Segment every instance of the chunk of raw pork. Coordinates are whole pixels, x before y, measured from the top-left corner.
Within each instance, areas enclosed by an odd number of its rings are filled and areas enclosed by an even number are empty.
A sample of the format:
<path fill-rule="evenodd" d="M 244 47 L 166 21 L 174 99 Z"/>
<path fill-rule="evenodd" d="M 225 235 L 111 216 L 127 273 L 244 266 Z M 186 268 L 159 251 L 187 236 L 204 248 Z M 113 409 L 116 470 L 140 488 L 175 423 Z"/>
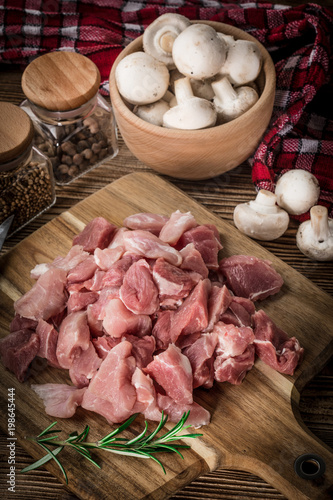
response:
<path fill-rule="evenodd" d="M 127 333 L 139 336 L 143 336 L 147 334 L 151 331 L 152 321 L 149 315 L 140 314 L 136 314 L 127 309 L 127 308 L 119 298 L 115 298 L 111 300 L 108 300 L 104 307 L 103 315 L 104 315 L 102 324 L 105 331 L 112 337 L 121 337 Z"/>
<path fill-rule="evenodd" d="M 233 292 L 236 296 L 245 297 L 253 301 L 262 300 L 269 296 L 279 292 L 283 284 L 283 280 L 281 276 L 272 266 L 270 261 L 257 258 L 252 256 L 242 255 L 236 255 L 220 260 L 219 269 L 227 281 L 227 285 Z"/>
<path fill-rule="evenodd" d="M 205 225 L 200 225 L 185 232 L 180 239 L 177 245 L 177 248 L 182 248 L 191 243 L 193 243 L 195 247 L 200 253 L 208 269 L 218 269 L 218 253 L 222 246 L 217 230 Z"/>
<path fill-rule="evenodd" d="M 120 288 L 120 298 L 126 307 L 135 314 L 140 314 L 151 315 L 155 313 L 159 307 L 158 290 L 153 279 L 149 264 L 143 258 L 130 266 L 124 277 L 122 285 Z"/>
<path fill-rule="evenodd" d="M 92 342 L 90 340 L 88 348 L 80 353 L 79 356 L 75 357 L 71 366 L 69 370 L 69 374 L 71 379 L 73 383 L 76 387 L 81 388 L 88 386 L 90 381 L 97 371 L 102 363 L 102 359 L 98 355 L 96 351 Z"/>
<path fill-rule="evenodd" d="M 156 421 L 160 421 L 162 417 L 162 413 L 157 404 L 157 397 L 155 388 L 152 380 L 149 375 L 144 374 L 141 369 L 137 367 L 134 372 L 132 379 L 132 383 L 136 390 L 137 396 L 137 400 L 134 407 L 134 412 L 138 412 L 143 413 L 145 418 L 151 420 Z"/>
<path fill-rule="evenodd" d="M 208 278 L 209 271 L 203 259 L 201 254 L 195 247 L 193 243 L 190 243 L 180 250 L 180 253 L 183 260 L 180 268 L 189 271 L 193 271 L 201 275 L 202 279 Z"/>
<path fill-rule="evenodd" d="M 193 375 L 193 389 L 202 386 L 206 388 L 210 388 L 213 386 L 214 378 L 214 370 L 213 366 L 214 360 L 214 353 L 218 338 L 216 333 L 208 333 L 206 334 L 202 334 L 199 339 L 190 346 L 186 348 L 182 351 L 188 358 L 191 364 Z"/>
<path fill-rule="evenodd" d="M 182 299 L 186 297 L 198 282 L 201 278 L 201 275 L 193 272 L 187 272 L 171 264 L 162 258 L 156 260 L 153 269 L 153 276 L 154 280 L 157 285 L 160 298 L 162 302 L 166 299 Z"/>
<path fill-rule="evenodd" d="M 133 230 L 137 230 L 137 229 L 150 231 L 152 233 L 158 236 L 162 228 L 168 220 L 168 217 L 163 215 L 146 212 L 147 213 L 140 213 L 134 214 L 124 219 L 123 225 Z"/>
<path fill-rule="evenodd" d="M 52 268 L 57 268 L 69 271 L 75 268 L 79 264 L 86 259 L 89 254 L 82 249 L 84 248 L 80 245 L 74 245 L 65 256 L 59 256 L 54 259 L 52 263 L 45 263 L 37 264 L 31 271 L 30 275 L 32 279 L 37 279 L 43 274 L 47 271 Z"/>
<path fill-rule="evenodd" d="M 87 257 L 70 270 L 67 275 L 67 281 L 69 284 L 83 282 L 93 277 L 94 273 L 98 268 L 98 266 L 93 255 L 86 253 Z"/>
<path fill-rule="evenodd" d="M 194 401 L 192 404 L 182 404 L 176 403 L 173 399 L 166 395 L 158 394 L 157 396 L 157 400 L 159 408 L 165 412 L 168 416 L 169 421 L 176 423 L 180 420 L 184 413 L 191 411 L 185 424 L 198 428 L 204 425 L 208 425 L 210 422 L 210 413 L 200 405 Z"/>
<path fill-rule="evenodd" d="M 128 418 L 133 412 L 133 408 L 136 401 L 136 390 L 132 383 L 132 378 L 136 366 L 135 359 L 132 355 L 132 346 L 130 342 L 124 340 L 110 350 L 107 356 L 103 361 L 98 371 L 91 381 L 84 395 L 82 403 L 82 407 L 88 410 L 93 411 L 104 416 L 110 423 L 119 423 Z"/>
<path fill-rule="evenodd" d="M 99 296 L 98 292 L 91 292 L 87 291 L 83 292 L 80 291 L 71 293 L 70 294 L 67 304 L 67 309 L 68 313 L 79 311 L 87 308 L 88 305 L 92 304 L 98 300 Z"/>
<path fill-rule="evenodd" d="M 90 342 L 90 332 L 87 321 L 87 315 L 86 311 L 80 311 L 69 314 L 65 317 L 60 326 L 57 346 L 56 353 L 59 364 L 62 368 L 69 369 L 72 365 L 75 358 L 80 355 L 82 351 L 88 349 Z"/>
<path fill-rule="evenodd" d="M 254 334 L 252 329 L 248 327 L 237 327 L 231 324 L 224 324 L 223 322 L 219 322 L 215 324 L 213 331 L 217 336 L 217 343 L 216 352 L 219 356 L 221 354 L 225 357 L 234 357 L 239 355 L 243 353 L 249 344 L 252 344 L 255 338 Z"/>
<path fill-rule="evenodd" d="M 253 315 L 254 327 L 254 332 L 255 338 L 254 342 L 256 353 L 260 359 L 273 368 L 278 371 L 285 374 L 292 375 L 303 356 L 304 350 L 300 345 L 298 340 L 294 337 L 289 337 L 287 333 L 275 325 L 275 324 L 263 310 L 259 310 Z"/>
<path fill-rule="evenodd" d="M 247 373 L 253 366 L 255 359 L 255 348 L 253 344 L 249 344 L 243 353 L 233 357 L 224 357 L 224 355 L 218 355 L 214 362 L 214 377 L 216 381 L 221 382 L 228 382 L 234 385 L 240 385 Z"/>
<path fill-rule="evenodd" d="M 64 384 L 48 383 L 39 385 L 34 384 L 30 386 L 43 401 L 45 406 L 45 410 L 48 415 L 58 418 L 70 418 L 75 414 L 77 407 L 81 405 L 84 393 L 86 388 L 79 389 L 75 387 Z"/>
<path fill-rule="evenodd" d="M 73 241 L 73 245 L 81 245 L 86 252 L 93 253 L 97 247 L 103 249 L 108 246 L 117 227 L 102 217 L 96 217 L 87 224 L 81 233 L 74 237 Z"/>
<path fill-rule="evenodd" d="M 110 287 L 112 286 L 116 286 L 120 287 L 122 285 L 124 277 L 126 273 L 134 261 L 131 255 L 126 255 L 112 265 L 108 270 L 103 277 L 102 281 L 102 285 Z"/>
<path fill-rule="evenodd" d="M 156 258 L 162 257 L 172 264 L 178 266 L 182 263 L 182 258 L 180 254 L 177 250 L 166 243 L 162 242 L 156 235 L 144 230 L 134 230 L 132 231 L 128 231 L 124 233 L 124 240 L 125 248 L 128 252 L 141 255 L 147 258 L 158 259 Z"/>
<path fill-rule="evenodd" d="M 208 297 L 211 286 L 209 279 L 201 280 L 198 283 L 176 312 L 176 319 L 173 326 L 183 335 L 188 335 L 200 331 L 200 332 L 207 328 L 208 322 Z"/>
<path fill-rule="evenodd" d="M 214 285 L 211 288 L 208 299 L 208 324 L 205 330 L 209 332 L 213 330 L 214 325 L 218 322 L 222 314 L 227 310 L 233 299 L 229 291 L 225 285 L 221 287 Z"/>
<path fill-rule="evenodd" d="M 19 382 L 23 382 L 25 380 L 30 364 L 38 353 L 40 345 L 40 340 L 38 335 L 29 329 L 24 329 L 12 332 L 0 341 L 0 355 L 2 363 L 7 369 L 14 373 Z"/>
<path fill-rule="evenodd" d="M 14 304 L 14 308 L 16 313 L 23 317 L 35 320 L 43 319 L 47 320 L 53 316 L 61 312 L 65 309 L 67 297 L 65 288 L 66 278 L 66 270 L 56 268 L 52 268 L 40 276 L 34 286 L 19 299 Z"/>
<path fill-rule="evenodd" d="M 182 354 L 181 350 L 173 344 L 170 344 L 167 349 L 154 357 L 154 359 L 143 371 L 148 374 L 164 389 L 165 393 L 169 396 L 176 402 L 180 404 L 192 404 L 193 400 L 193 380 L 191 364 L 188 358 Z"/>
<path fill-rule="evenodd" d="M 38 323 L 36 328 L 36 332 L 39 336 L 40 340 L 40 345 L 39 350 L 37 354 L 39 357 L 47 359 L 47 360 L 51 366 L 59 367 L 60 366 L 58 362 L 56 354 L 56 350 L 58 338 L 58 332 L 53 325 L 41 319 L 40 319 Z"/>
<path fill-rule="evenodd" d="M 96 248 L 94 254 L 94 259 L 99 268 L 106 271 L 116 262 L 121 258 L 124 252 L 124 247 L 118 246 L 114 248 L 106 248 L 104 249 Z"/>
<path fill-rule="evenodd" d="M 163 241 L 171 245 L 175 245 L 183 234 L 184 232 L 197 226 L 198 225 L 193 215 L 189 212 L 183 213 L 178 210 L 171 214 L 169 219 L 162 228 L 159 234 L 159 238 Z"/>

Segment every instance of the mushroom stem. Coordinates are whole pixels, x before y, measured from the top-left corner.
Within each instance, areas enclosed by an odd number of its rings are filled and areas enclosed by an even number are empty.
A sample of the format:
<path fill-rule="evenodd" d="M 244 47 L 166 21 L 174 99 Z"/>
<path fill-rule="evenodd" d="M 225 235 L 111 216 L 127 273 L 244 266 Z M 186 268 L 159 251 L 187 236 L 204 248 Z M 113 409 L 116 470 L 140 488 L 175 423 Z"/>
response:
<path fill-rule="evenodd" d="M 237 94 L 227 77 L 224 77 L 211 83 L 216 97 L 221 107 L 226 106 L 229 102 L 237 99 Z"/>
<path fill-rule="evenodd" d="M 328 219 L 328 211 L 326 207 L 319 205 L 311 207 L 310 212 L 311 226 L 314 236 L 318 243 L 322 243 L 327 240 L 330 236 L 329 226 Z"/>
<path fill-rule="evenodd" d="M 191 80 L 187 77 L 183 78 L 180 78 L 174 82 L 175 93 L 177 101 L 177 104 L 182 104 L 188 100 L 189 98 L 194 97 L 190 81 Z"/>
<path fill-rule="evenodd" d="M 255 210 L 259 213 L 263 213 L 267 214 L 272 213 L 277 213 L 277 207 L 276 202 L 277 198 L 275 194 L 267 190 L 261 189 L 257 194 L 255 200 L 252 200 L 249 202 L 250 206 L 255 205 Z"/>
<path fill-rule="evenodd" d="M 172 54 L 172 49 L 174 41 L 178 35 L 179 34 L 178 32 L 174 32 L 169 29 L 164 32 L 160 33 L 157 34 L 158 41 L 157 42 L 161 49 L 163 51 L 168 54 Z"/>

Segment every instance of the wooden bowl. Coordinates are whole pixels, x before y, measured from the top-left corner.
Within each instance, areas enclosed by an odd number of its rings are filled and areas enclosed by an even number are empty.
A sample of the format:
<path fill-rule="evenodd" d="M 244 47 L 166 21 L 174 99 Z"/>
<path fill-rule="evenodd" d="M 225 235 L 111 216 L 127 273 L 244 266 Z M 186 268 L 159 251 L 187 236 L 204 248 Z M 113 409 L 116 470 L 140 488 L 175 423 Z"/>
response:
<path fill-rule="evenodd" d="M 119 55 L 113 65 L 110 75 L 110 96 L 118 128 L 127 146 L 134 156 L 153 169 L 163 174 L 178 178 L 195 180 L 211 178 L 233 169 L 252 155 L 259 143 L 269 123 L 271 117 L 275 95 L 275 68 L 272 60 L 266 49 L 253 37 L 240 29 L 222 23 L 204 21 L 216 30 L 232 36 L 236 39 L 243 39 L 253 41 L 259 47 L 263 57 L 263 63 L 261 72 L 256 82 L 260 91 L 260 98 L 252 108 L 240 117 L 228 123 L 206 129 L 196 130 L 183 130 L 169 129 L 150 124 L 138 117 L 131 111 L 118 92 L 115 80 L 115 70 L 120 61 L 126 56 L 131 53 L 142 50 L 142 36 L 130 43 Z"/>

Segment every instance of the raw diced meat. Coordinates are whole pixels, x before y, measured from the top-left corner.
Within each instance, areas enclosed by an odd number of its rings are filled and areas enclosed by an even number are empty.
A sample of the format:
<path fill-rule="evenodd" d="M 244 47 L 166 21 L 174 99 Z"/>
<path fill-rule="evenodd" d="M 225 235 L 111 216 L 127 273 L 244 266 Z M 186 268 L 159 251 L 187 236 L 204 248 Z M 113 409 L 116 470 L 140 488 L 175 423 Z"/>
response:
<path fill-rule="evenodd" d="M 158 237 L 147 231 L 141 230 L 132 230 L 124 233 L 124 242 L 126 250 L 143 256 L 147 258 L 151 258 L 155 259 L 162 257 L 173 265 L 180 265 L 182 261 L 182 258 L 180 254 L 177 250 L 166 243 L 162 242 Z"/>
<path fill-rule="evenodd" d="M 45 410 L 48 415 L 58 418 L 70 418 L 75 414 L 77 407 L 81 405 L 85 388 L 81 389 L 64 384 L 58 384 L 48 383 L 39 385 L 33 384 L 31 387 L 43 401 L 45 406 Z"/>
<path fill-rule="evenodd" d="M 98 269 L 98 265 L 96 263 L 93 255 L 87 254 L 87 257 L 73 268 L 67 275 L 67 280 L 69 284 L 74 283 L 83 282 L 93 277 L 94 273 Z"/>
<path fill-rule="evenodd" d="M 143 258 L 137 262 L 133 263 L 126 273 L 121 287 L 120 288 L 120 298 L 127 308 L 135 314 L 142 314 L 151 315 L 155 313 L 159 307 L 158 290 L 153 280 L 149 265 Z"/>
<path fill-rule="evenodd" d="M 234 357 L 239 355 L 243 353 L 249 344 L 253 343 L 255 337 L 252 329 L 248 327 L 237 327 L 231 324 L 225 324 L 221 322 L 217 322 L 214 327 L 213 332 L 217 334 L 218 340 L 216 349 L 216 353 L 225 357 Z"/>
<path fill-rule="evenodd" d="M 147 335 L 143 337 L 138 337 L 131 335 L 126 335 L 122 338 L 132 343 L 132 354 L 135 358 L 136 362 L 136 366 L 140 368 L 146 367 L 153 359 L 153 354 L 155 350 L 156 344 L 155 339 L 152 335 Z"/>
<path fill-rule="evenodd" d="M 154 325 L 152 330 L 152 334 L 156 341 L 156 345 L 157 349 L 166 349 L 170 343 L 175 343 L 180 333 L 179 329 L 173 329 L 173 322 L 175 315 L 175 311 L 171 310 L 165 310 L 160 312 L 159 310 L 157 320 Z"/>
<path fill-rule="evenodd" d="M 177 330 L 183 335 L 187 335 L 193 333 L 204 330 L 208 324 L 208 310 L 207 306 L 208 300 L 208 296 L 210 289 L 210 281 L 206 279 L 200 281 L 195 287 L 176 312 L 176 319 L 173 326 Z"/>
<path fill-rule="evenodd" d="M 84 395 L 82 403 L 82 407 L 94 412 L 102 414 L 109 422 L 118 423 L 128 418 L 133 412 L 133 408 L 136 401 L 136 391 L 131 382 L 135 367 L 135 358 L 131 355 L 132 347 L 130 342 L 124 340 L 110 350 L 107 356 L 103 361 L 98 371 L 90 383 Z"/>
<path fill-rule="evenodd" d="M 182 354 L 180 349 L 173 344 L 170 344 L 166 350 L 155 356 L 153 361 L 145 368 L 143 369 L 144 373 L 148 373 L 164 390 L 174 401 L 180 404 L 192 404 L 193 400 L 193 390 L 192 371 L 190 362 L 186 356 Z"/>
<path fill-rule="evenodd" d="M 199 339 L 190 346 L 186 348 L 182 351 L 188 358 L 191 364 L 193 375 L 193 389 L 202 386 L 206 388 L 210 388 L 213 386 L 214 378 L 214 370 L 213 366 L 214 358 L 214 353 L 218 338 L 217 333 L 208 333 L 206 334 L 202 334 Z"/>
<path fill-rule="evenodd" d="M 87 321 L 87 315 L 85 311 L 79 311 L 70 314 L 64 318 L 60 326 L 56 353 L 59 364 L 62 368 L 69 369 L 72 365 L 75 357 L 79 356 L 83 350 L 89 349 L 90 333 Z"/>
<path fill-rule="evenodd" d="M 114 248 L 106 248 L 104 249 L 96 248 L 94 254 L 94 258 L 96 263 L 100 269 L 106 271 L 116 262 L 121 258 L 124 252 L 124 247 L 118 246 Z"/>
<path fill-rule="evenodd" d="M 82 288 L 84 288 L 91 291 L 95 291 L 100 292 L 105 286 L 109 286 L 104 282 L 105 275 L 106 277 L 107 272 L 104 271 L 97 268 L 94 274 L 91 278 L 87 280 L 82 283 Z"/>
<path fill-rule="evenodd" d="M 35 320 L 42 319 L 47 320 L 65 309 L 66 303 L 66 293 L 65 289 L 66 277 L 66 271 L 61 269 L 51 268 L 47 272 L 40 276 L 34 286 L 19 299 L 14 304 L 14 308 L 16 313 L 23 317 Z"/>
<path fill-rule="evenodd" d="M 245 326 L 252 327 L 252 316 L 255 311 L 255 307 L 253 302 L 249 299 L 241 297 L 234 296 L 229 306 L 230 311 L 234 315 L 235 319 L 235 324 L 238 326 Z M 220 319 L 223 321 L 223 314 Z"/>
<path fill-rule="evenodd" d="M 30 275 L 32 279 L 37 279 L 43 274 L 47 271 L 52 268 L 57 268 L 69 271 L 73 269 L 89 255 L 88 253 L 84 251 L 81 245 L 74 245 L 68 252 L 65 257 L 61 256 L 56 257 L 53 262 L 49 263 L 42 263 L 35 266 L 32 270 Z"/>
<path fill-rule="evenodd" d="M 36 329 L 36 333 L 39 335 L 40 341 L 40 346 L 37 355 L 48 360 L 49 364 L 56 367 L 59 367 L 59 365 L 56 354 L 56 350 L 58 338 L 58 333 L 54 326 L 45 321 L 41 319 L 38 322 Z"/>
<path fill-rule="evenodd" d="M 171 214 L 169 219 L 162 228 L 159 234 L 159 238 L 163 241 L 171 245 L 175 245 L 178 241 L 184 232 L 197 226 L 198 225 L 194 217 L 190 212 L 182 213 L 178 210 Z"/>
<path fill-rule="evenodd" d="M 120 287 L 122 285 L 124 277 L 127 271 L 133 263 L 133 259 L 130 255 L 126 255 L 119 260 L 110 267 L 103 278 L 103 286 L 116 286 Z"/>
<path fill-rule="evenodd" d="M 219 269 L 226 278 L 228 287 L 232 290 L 235 295 L 248 298 L 253 301 L 262 300 L 269 296 L 279 292 L 283 284 L 283 279 L 273 268 L 270 261 L 259 259 L 253 256 L 241 255 L 236 255 L 222 259 L 220 262 Z"/>
<path fill-rule="evenodd" d="M 196 227 L 185 232 L 180 239 L 178 243 L 177 247 L 182 248 L 189 244 L 189 243 L 193 243 L 195 247 L 200 253 L 208 269 L 218 269 L 218 253 L 222 246 L 219 238 L 216 237 L 217 232 L 215 232 L 212 228 L 205 225 L 200 225 Z"/>
<path fill-rule="evenodd" d="M 162 417 L 161 411 L 157 405 L 156 392 L 152 379 L 147 375 L 143 373 L 141 369 L 137 367 L 134 372 L 132 379 L 132 383 L 136 390 L 137 398 L 133 411 L 143 413 L 145 418 L 151 420 L 156 421 L 160 421 Z"/>
<path fill-rule="evenodd" d="M 138 213 L 128 217 L 123 220 L 123 225 L 133 230 L 137 230 L 137 229 L 150 231 L 152 233 L 158 236 L 162 228 L 168 220 L 168 217 L 163 215 L 150 213 Z"/>
<path fill-rule="evenodd" d="M 182 350 L 190 346 L 200 338 L 202 334 L 202 332 L 198 332 L 191 334 L 187 335 L 183 335 L 179 336 L 175 344 Z"/>
<path fill-rule="evenodd" d="M 92 342 L 90 340 L 89 346 L 86 350 L 82 351 L 79 356 L 75 357 L 71 366 L 69 370 L 69 374 L 71 379 L 73 383 L 76 387 L 81 388 L 88 386 L 90 380 L 95 374 L 99 368 L 102 362 L 102 360 L 98 355 L 96 351 Z"/>
<path fill-rule="evenodd" d="M 233 299 L 229 291 L 225 285 L 221 287 L 213 285 L 210 291 L 208 301 L 208 324 L 205 330 L 209 332 L 213 330 L 214 325 L 219 320 L 221 315 L 227 310 Z"/>
<path fill-rule="evenodd" d="M 201 275 L 193 272 L 187 272 L 171 264 L 162 258 L 158 258 L 153 268 L 153 276 L 154 280 L 157 285 L 161 302 L 167 299 L 181 299 L 186 297 L 198 282 L 201 278 Z"/>
<path fill-rule="evenodd" d="M 30 364 L 38 353 L 40 345 L 40 340 L 38 335 L 28 328 L 11 333 L 0 341 L 0 353 L 2 364 L 15 375 L 19 382 L 23 382 L 27 374 Z"/>
<path fill-rule="evenodd" d="M 222 355 L 217 356 L 214 362 L 214 377 L 216 381 L 221 382 L 228 382 L 234 385 L 240 385 L 244 378 L 246 374 L 253 366 L 255 358 L 255 349 L 253 344 L 249 344 L 243 353 L 234 357 L 228 357 L 226 358 Z"/>
<path fill-rule="evenodd" d="M 198 428 L 204 425 L 208 425 L 210 421 L 210 413 L 196 402 L 194 402 L 191 404 L 179 404 L 174 401 L 169 397 L 165 395 L 159 394 L 157 396 L 157 400 L 159 408 L 165 412 L 168 416 L 170 422 L 176 423 L 180 420 L 184 413 L 190 411 L 186 424 Z"/>
<path fill-rule="evenodd" d="M 116 229 L 116 226 L 112 224 L 102 217 L 96 217 L 87 224 L 81 233 L 74 237 L 73 241 L 73 245 L 81 244 L 83 248 L 86 252 L 93 253 L 97 247 L 103 249 L 108 246 Z"/>
<path fill-rule="evenodd" d="M 294 337 L 289 338 L 288 334 L 284 331 L 276 326 L 274 323 L 263 310 L 259 310 L 253 315 L 255 341 L 254 342 L 256 353 L 260 359 L 273 368 L 278 371 L 285 374 L 292 375 L 303 356 L 304 350 L 300 345 L 298 340 Z"/>
<path fill-rule="evenodd" d="M 128 310 L 120 299 L 115 298 L 115 299 L 108 300 L 104 307 L 103 329 L 112 337 L 121 337 L 127 333 L 139 336 L 143 336 L 150 332 L 152 323 L 150 316 L 141 314 L 136 314 Z"/>
<path fill-rule="evenodd" d="M 84 309 L 86 309 L 89 304 L 92 304 L 98 300 L 99 296 L 98 292 L 75 292 L 70 294 L 67 304 L 67 309 L 68 313 L 75 312 Z"/>
<path fill-rule="evenodd" d="M 10 332 L 14 332 L 23 329 L 30 329 L 34 331 L 35 331 L 36 327 L 37 327 L 38 321 L 20 316 L 20 315 L 16 314 L 10 324 L 9 328 Z"/>
<path fill-rule="evenodd" d="M 195 247 L 193 243 L 190 243 L 180 250 L 180 253 L 183 259 L 182 263 L 180 267 L 185 270 L 193 271 L 201 275 L 203 279 L 208 278 L 209 271 L 203 259 L 201 254 Z"/>
<path fill-rule="evenodd" d="M 111 337 L 108 335 L 103 335 L 103 336 L 92 338 L 92 342 L 98 355 L 101 359 L 105 359 L 111 349 L 121 342 L 123 340 L 120 338 L 115 338 Z"/>
<path fill-rule="evenodd" d="M 116 229 L 113 234 L 113 236 L 110 243 L 109 242 L 108 248 L 113 249 L 119 246 L 122 247 L 124 247 L 124 243 L 123 236 L 124 232 L 128 231 L 128 229 L 124 227 L 119 227 L 121 228 L 116 228 Z"/>

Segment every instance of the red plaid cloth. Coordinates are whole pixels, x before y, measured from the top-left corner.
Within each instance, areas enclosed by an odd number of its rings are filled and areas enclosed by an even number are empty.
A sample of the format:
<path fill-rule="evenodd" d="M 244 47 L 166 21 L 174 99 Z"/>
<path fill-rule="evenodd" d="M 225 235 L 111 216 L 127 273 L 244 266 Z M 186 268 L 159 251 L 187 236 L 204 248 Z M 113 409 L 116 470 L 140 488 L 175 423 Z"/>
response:
<path fill-rule="evenodd" d="M 267 3 L 257 3 L 245 0 L 241 3 L 223 2 L 212 0 L 152 0 L 147 2 L 112 0 L 62 0 L 2 0 L 0 7 L 0 62 L 26 65 L 35 57 L 55 49 L 74 50 L 91 58 L 99 67 L 102 78 L 101 92 L 108 94 L 108 76 L 113 62 L 124 46 L 140 35 L 155 18 L 168 11 L 181 13 L 190 19 L 216 20 L 233 25 L 250 33 L 260 41 L 269 51 L 275 64 L 277 76 L 277 87 L 275 104 L 271 122 L 257 150 L 251 159 L 253 180 L 256 187 L 274 191 L 274 184 L 280 173 L 292 168 L 300 168 L 310 171 L 318 178 L 321 188 L 320 203 L 328 207 L 330 214 L 333 218 L 333 133 L 332 86 L 328 85 L 332 72 L 332 51 L 333 17 L 329 11 L 315 4 L 306 4 L 294 8 Z M 307 218 L 308 214 L 298 219 Z"/>

